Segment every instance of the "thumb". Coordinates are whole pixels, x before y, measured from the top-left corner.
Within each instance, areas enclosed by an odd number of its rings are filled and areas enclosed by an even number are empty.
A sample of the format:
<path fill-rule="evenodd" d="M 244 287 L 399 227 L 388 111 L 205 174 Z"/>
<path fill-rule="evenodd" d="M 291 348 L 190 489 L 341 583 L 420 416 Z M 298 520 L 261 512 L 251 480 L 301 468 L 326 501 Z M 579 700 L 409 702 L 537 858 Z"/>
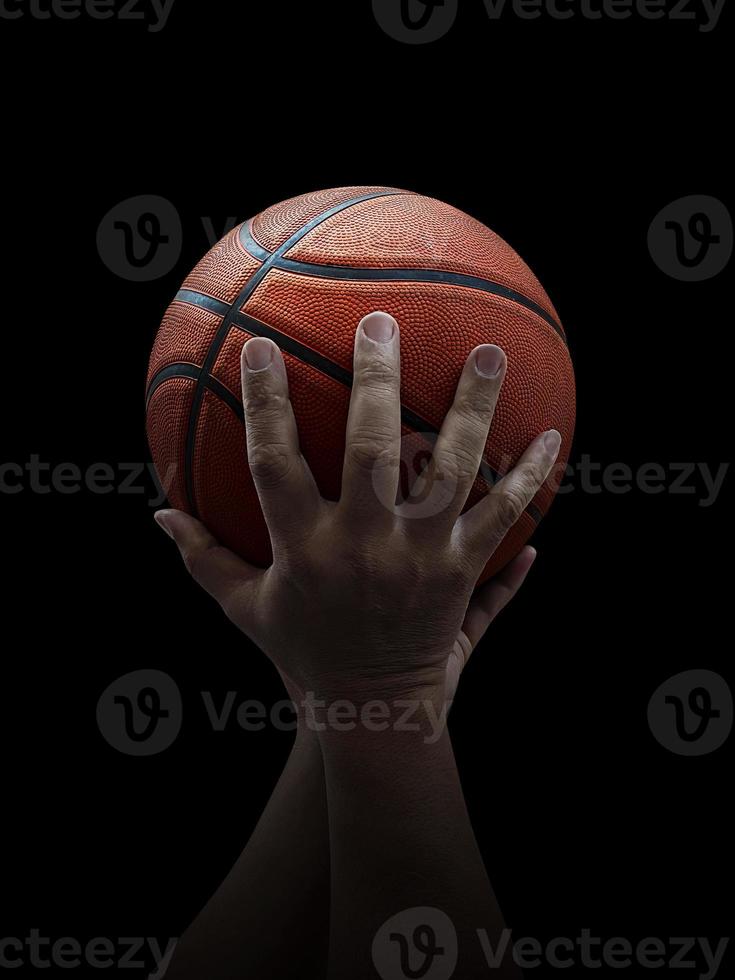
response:
<path fill-rule="evenodd" d="M 461 629 L 447 663 L 446 674 L 446 687 L 447 697 L 450 701 L 456 692 L 462 672 L 475 648 L 491 623 L 498 614 L 519 590 L 536 558 L 536 550 L 528 545 L 497 575 L 478 590 L 471 600 Z"/>
<path fill-rule="evenodd" d="M 535 560 L 537 554 L 534 548 L 526 546 L 502 571 L 479 589 L 470 602 L 462 628 L 473 651 L 489 626 L 499 613 L 518 592 Z"/>
<path fill-rule="evenodd" d="M 249 564 L 219 543 L 200 521 L 181 511 L 170 509 L 157 511 L 154 516 L 157 523 L 174 541 L 178 548 L 186 568 L 194 580 L 217 601 L 229 617 L 245 631 L 256 591 L 264 572 Z"/>

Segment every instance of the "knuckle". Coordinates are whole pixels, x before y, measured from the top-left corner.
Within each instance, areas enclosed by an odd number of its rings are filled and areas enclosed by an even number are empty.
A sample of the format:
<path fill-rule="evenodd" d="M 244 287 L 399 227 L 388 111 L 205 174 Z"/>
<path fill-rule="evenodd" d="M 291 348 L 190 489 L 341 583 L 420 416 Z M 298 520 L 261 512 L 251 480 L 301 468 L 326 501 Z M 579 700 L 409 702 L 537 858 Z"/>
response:
<path fill-rule="evenodd" d="M 247 383 L 244 395 L 244 406 L 247 416 L 260 416 L 267 412 L 275 416 L 279 416 L 283 413 L 287 400 L 286 395 L 281 391 L 273 389 L 272 379 L 267 371 L 262 375 L 258 374 Z"/>
<path fill-rule="evenodd" d="M 455 409 L 459 419 L 473 434 L 483 437 L 483 443 L 487 431 L 488 419 L 494 408 L 495 399 L 489 395 L 482 385 L 473 386 L 458 399 Z"/>
<path fill-rule="evenodd" d="M 472 653 L 473 648 L 469 639 L 462 629 L 460 630 L 457 638 L 458 654 L 461 657 L 460 664 L 464 668 Z"/>
<path fill-rule="evenodd" d="M 254 479 L 261 487 L 270 488 L 282 484 L 289 474 L 293 465 L 293 457 L 284 445 L 272 442 L 264 442 L 251 447 L 248 453 L 248 463 Z"/>
<path fill-rule="evenodd" d="M 535 466 L 534 471 L 533 489 L 534 493 L 542 486 L 552 471 L 554 466 L 550 466 L 545 463 L 540 463 Z"/>
<path fill-rule="evenodd" d="M 485 537 L 480 545 L 480 541 L 465 542 L 461 554 L 458 559 L 459 573 L 463 582 L 469 584 L 470 588 L 474 587 L 481 572 L 487 562 L 488 544 L 493 551 L 497 545 L 496 536 L 492 533 Z"/>
<path fill-rule="evenodd" d="M 232 622 L 236 624 L 243 614 L 245 604 L 243 595 L 240 589 L 235 587 L 227 590 L 223 596 L 218 600 L 221 608 L 228 619 Z"/>
<path fill-rule="evenodd" d="M 393 440 L 375 430 L 373 431 L 361 431 L 352 435 L 347 448 L 347 456 L 350 463 L 360 470 L 372 470 L 393 465 L 397 460 L 397 449 L 393 444 Z"/>
<path fill-rule="evenodd" d="M 354 381 L 360 389 L 377 393 L 392 393 L 396 387 L 397 374 L 394 364 L 384 358 L 374 357 L 359 364 L 356 369 Z"/>
<path fill-rule="evenodd" d="M 445 572 L 445 579 L 448 584 L 448 592 L 454 595 L 459 594 L 463 594 L 467 588 L 472 586 L 476 577 L 473 574 L 473 570 L 469 561 L 462 556 L 453 556 L 451 561 Z"/>
<path fill-rule="evenodd" d="M 184 564 L 188 572 L 197 584 L 202 585 L 206 579 L 207 571 L 211 566 L 211 562 L 216 559 L 217 552 L 223 549 L 219 545 L 212 543 L 200 548 L 190 549 L 182 553 Z"/>
<path fill-rule="evenodd" d="M 517 485 L 511 484 L 503 489 L 499 496 L 498 510 L 502 526 L 508 528 L 514 525 L 520 518 L 524 511 L 527 504 L 526 496 L 521 488 Z"/>
<path fill-rule="evenodd" d="M 520 475 L 524 491 L 528 496 L 529 503 L 538 490 L 543 484 L 547 475 L 547 470 L 544 464 L 539 461 L 531 461 L 523 469 Z"/>
<path fill-rule="evenodd" d="M 509 527 L 517 522 L 542 485 L 546 477 L 546 471 L 543 465 L 536 461 L 530 461 L 516 469 L 506 484 L 499 487 L 499 510 L 501 522 L 504 527 Z"/>
<path fill-rule="evenodd" d="M 446 478 L 455 483 L 474 476 L 479 466 L 479 460 L 477 454 L 473 451 L 472 447 L 462 440 L 455 440 L 450 449 L 443 453 L 438 462 L 438 469 Z"/>

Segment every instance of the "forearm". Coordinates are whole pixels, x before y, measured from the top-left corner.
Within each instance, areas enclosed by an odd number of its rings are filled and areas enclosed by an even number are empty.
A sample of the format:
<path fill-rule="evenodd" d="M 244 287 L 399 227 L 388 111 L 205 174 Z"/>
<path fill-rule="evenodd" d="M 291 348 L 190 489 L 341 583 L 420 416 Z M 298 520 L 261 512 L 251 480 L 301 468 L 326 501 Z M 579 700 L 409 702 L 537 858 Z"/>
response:
<path fill-rule="evenodd" d="M 320 735 L 325 767 L 330 828 L 332 903 L 329 977 L 374 978 L 372 940 L 385 921 L 406 910 L 422 907 L 440 910 L 438 918 L 429 914 L 425 924 L 435 928 L 436 943 L 443 945 L 447 934 L 441 912 L 452 921 L 448 931 L 456 930 L 458 953 L 457 978 L 481 976 L 489 969 L 477 931 L 485 929 L 493 948 L 497 948 L 504 922 L 486 874 L 466 809 L 447 729 L 437 740 L 434 728 L 419 731 L 353 732 L 325 732 Z M 399 965 L 401 940 L 396 935 L 406 926 L 406 947 L 412 949 L 411 915 L 402 917 L 380 941 L 375 955 L 386 955 Z M 514 966 L 507 964 L 496 975 L 517 977 Z M 411 951 L 413 967 L 421 964 L 423 954 Z"/>
<path fill-rule="evenodd" d="M 287 765 L 247 845 L 227 878 L 179 943 L 166 980 L 241 980 L 246 977 L 310 980 L 325 976 L 329 907 L 329 851 L 325 789 L 321 751 L 315 734 L 301 726 Z"/>

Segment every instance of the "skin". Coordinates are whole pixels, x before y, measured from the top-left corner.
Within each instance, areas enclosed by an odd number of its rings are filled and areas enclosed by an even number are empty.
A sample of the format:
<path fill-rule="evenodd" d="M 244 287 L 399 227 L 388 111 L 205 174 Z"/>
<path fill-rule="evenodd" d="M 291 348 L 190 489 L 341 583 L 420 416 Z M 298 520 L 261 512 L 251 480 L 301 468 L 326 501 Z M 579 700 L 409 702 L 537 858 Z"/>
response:
<path fill-rule="evenodd" d="M 416 518 L 414 497 L 397 504 L 400 445 L 400 348 L 398 324 L 379 311 L 366 317 L 357 328 L 341 497 L 337 503 L 322 499 L 299 446 L 284 362 L 275 344 L 255 337 L 243 347 L 242 373 L 248 459 L 270 533 L 274 559 L 267 570 L 252 567 L 220 545 L 199 522 L 179 511 L 159 511 L 157 521 L 174 539 L 192 576 L 277 666 L 295 701 L 342 708 L 341 724 L 323 708 L 303 707 L 296 743 L 285 772 L 249 844 L 228 879 L 176 950 L 169 977 L 376 977 L 370 948 L 376 932 L 391 915 L 416 906 L 438 907 L 451 919 L 460 944 L 456 977 L 472 977 L 488 969 L 475 931 L 484 927 L 495 940 L 504 926 L 471 829 L 446 726 L 435 726 L 455 690 L 461 670 L 489 623 L 519 588 L 536 554 L 526 548 L 502 574 L 472 595 L 485 564 L 551 472 L 559 450 L 560 436 L 554 429 L 537 437 L 514 467 L 476 506 L 461 514 L 479 467 L 506 366 L 504 352 L 490 344 L 471 352 L 421 483 L 432 493 L 432 513 Z M 378 702 L 381 725 L 360 722 Z M 399 724 L 407 702 L 414 708 L 409 729 Z M 499 975 L 516 975 L 507 962 Z"/>

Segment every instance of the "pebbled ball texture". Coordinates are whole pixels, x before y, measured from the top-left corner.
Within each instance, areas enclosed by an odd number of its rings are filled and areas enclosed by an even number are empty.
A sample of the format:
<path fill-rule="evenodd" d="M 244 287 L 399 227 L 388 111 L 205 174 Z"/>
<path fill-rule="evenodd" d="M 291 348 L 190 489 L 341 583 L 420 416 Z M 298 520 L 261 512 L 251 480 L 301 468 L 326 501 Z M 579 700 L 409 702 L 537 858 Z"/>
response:
<path fill-rule="evenodd" d="M 509 367 L 486 448 L 485 461 L 494 472 L 506 472 L 536 435 L 553 426 L 563 435 L 557 474 L 568 460 L 575 420 L 575 389 L 572 365 L 556 311 L 532 272 L 509 246 L 485 226 L 447 204 L 417 194 L 380 187 L 346 187 L 304 195 L 274 206 L 227 234 L 194 268 L 165 314 L 150 359 L 147 396 L 147 432 L 156 468 L 172 506 L 196 514 L 223 543 L 255 564 L 266 566 L 271 559 L 268 534 L 247 464 L 238 361 L 245 341 L 258 333 L 270 336 L 283 348 L 302 449 L 326 498 L 339 498 L 355 328 L 362 317 L 377 308 L 391 313 L 400 324 L 402 400 L 408 486 L 450 406 L 463 363 L 476 344 L 495 343 L 506 351 Z M 551 504 L 556 488 L 552 475 L 492 558 L 479 581 L 484 581 L 517 554 Z M 476 503 L 489 487 L 479 474 L 466 506 Z"/>

